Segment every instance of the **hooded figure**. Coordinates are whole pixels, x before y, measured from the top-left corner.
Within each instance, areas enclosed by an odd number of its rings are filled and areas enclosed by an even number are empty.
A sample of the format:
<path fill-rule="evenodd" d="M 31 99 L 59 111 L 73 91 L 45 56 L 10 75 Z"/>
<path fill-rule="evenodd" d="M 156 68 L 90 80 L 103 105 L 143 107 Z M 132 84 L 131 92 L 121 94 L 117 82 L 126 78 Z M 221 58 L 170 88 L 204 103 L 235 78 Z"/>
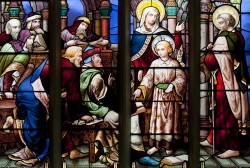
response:
<path fill-rule="evenodd" d="M 90 21 L 87 17 L 77 17 L 74 22 L 71 26 L 67 27 L 61 32 L 61 36 L 63 43 L 64 46 L 62 47 L 66 48 L 69 46 L 80 44 L 89 43 L 89 45 L 106 45 L 110 42 L 109 41 L 102 38 L 92 31 L 91 31 L 89 27 Z"/>

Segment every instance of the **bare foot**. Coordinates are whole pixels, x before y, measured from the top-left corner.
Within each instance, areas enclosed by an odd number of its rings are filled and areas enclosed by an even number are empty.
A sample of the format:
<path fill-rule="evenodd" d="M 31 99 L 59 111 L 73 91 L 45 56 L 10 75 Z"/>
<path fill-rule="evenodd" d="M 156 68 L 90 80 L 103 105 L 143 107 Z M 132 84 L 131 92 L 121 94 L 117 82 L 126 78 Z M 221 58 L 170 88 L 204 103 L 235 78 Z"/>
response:
<path fill-rule="evenodd" d="M 67 157 L 69 153 L 67 152 L 64 153 L 60 156 L 63 158 Z"/>
<path fill-rule="evenodd" d="M 155 147 L 150 148 L 147 152 L 148 156 L 149 155 L 155 154 L 154 153 L 159 151 L 159 149 Z"/>
<path fill-rule="evenodd" d="M 174 151 L 172 150 L 166 150 L 166 154 L 168 155 L 172 155 Z"/>
<path fill-rule="evenodd" d="M 212 144 L 209 143 L 208 140 L 206 140 L 199 143 L 201 144 L 199 145 L 211 147 L 212 149 Z"/>
<path fill-rule="evenodd" d="M 79 151 L 79 150 L 75 148 L 76 149 L 71 150 L 70 153 L 70 159 L 84 158 L 88 156 L 90 154 L 86 153 L 83 153 Z"/>
<path fill-rule="evenodd" d="M 13 116 L 8 116 L 6 119 L 5 124 L 4 122 L 3 128 L 6 133 L 11 133 L 10 129 L 9 131 L 8 129 L 13 126 L 14 120 L 12 117 Z"/>
<path fill-rule="evenodd" d="M 236 156 L 239 156 L 239 151 L 229 150 L 228 150 L 223 153 L 219 155 L 218 156 L 218 157 L 223 158 L 228 158 Z"/>

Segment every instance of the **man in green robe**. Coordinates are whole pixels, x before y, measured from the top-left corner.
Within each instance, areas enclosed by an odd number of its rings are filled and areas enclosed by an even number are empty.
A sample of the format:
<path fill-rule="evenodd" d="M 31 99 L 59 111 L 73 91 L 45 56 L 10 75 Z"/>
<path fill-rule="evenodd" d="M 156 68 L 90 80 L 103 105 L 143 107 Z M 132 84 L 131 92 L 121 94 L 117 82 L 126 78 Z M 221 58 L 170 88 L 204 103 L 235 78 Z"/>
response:
<path fill-rule="evenodd" d="M 82 103 L 91 114 L 103 119 L 111 128 L 116 130 L 105 129 L 99 130 L 95 139 L 96 143 L 95 143 L 97 151 L 94 153 L 101 153 L 99 158 L 100 162 L 104 163 L 109 166 L 113 166 L 114 162 L 118 162 L 119 155 L 118 154 L 118 128 L 119 122 L 118 124 L 119 114 L 115 111 L 117 111 L 116 102 L 116 97 L 111 87 L 113 79 L 110 74 L 108 81 L 108 85 L 106 85 L 102 75 L 102 71 L 99 68 L 103 67 L 100 56 L 100 49 L 98 48 L 87 47 L 83 55 L 84 64 L 82 70 L 80 77 L 80 89 L 82 97 Z"/>

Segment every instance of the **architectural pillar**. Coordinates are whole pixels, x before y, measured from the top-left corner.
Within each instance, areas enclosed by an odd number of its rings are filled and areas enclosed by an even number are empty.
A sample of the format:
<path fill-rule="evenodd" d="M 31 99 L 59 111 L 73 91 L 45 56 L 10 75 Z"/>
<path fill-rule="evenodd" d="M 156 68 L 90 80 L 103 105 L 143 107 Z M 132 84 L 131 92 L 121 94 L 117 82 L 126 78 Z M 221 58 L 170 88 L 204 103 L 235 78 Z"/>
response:
<path fill-rule="evenodd" d="M 95 28 L 94 32 L 98 35 L 101 36 L 101 23 L 100 16 L 100 12 L 96 10 L 94 13 L 94 30 Z"/>
<path fill-rule="evenodd" d="M 3 17 L 0 17 L 1 27 L 0 28 L 0 32 L 1 34 L 4 30 L 4 23 L 3 25 L 4 21 Z M 1 8 L 0 8 L 3 13 L 5 11 L 3 11 L 5 7 L 5 2 L 1 2 L 0 6 L 1 4 Z"/>
<path fill-rule="evenodd" d="M 182 33 L 181 37 L 182 35 L 183 44 L 185 45 L 183 45 L 185 53 L 186 65 L 187 67 L 189 63 L 188 55 L 189 57 L 189 50 L 188 48 L 189 44 L 188 40 L 189 34 L 187 27 L 188 29 L 188 24 L 187 20 L 188 12 L 187 13 L 188 1 L 186 0 L 184 0 L 180 6 L 182 10 L 183 11 L 181 16 L 180 19 L 177 20 L 181 20 L 179 21 L 183 22 L 185 23 L 186 30 L 185 28 L 181 33 Z"/>
<path fill-rule="evenodd" d="M 200 128 L 201 126 L 200 134 L 201 140 L 205 140 L 206 136 L 207 137 L 209 132 L 208 127 L 209 129 L 211 125 L 209 121 L 209 117 L 208 110 L 210 106 L 209 105 L 209 101 L 207 93 L 208 87 L 208 82 L 206 81 L 205 72 L 204 74 L 201 70 L 200 72 L 200 91 L 201 89 L 200 96 Z M 205 50 L 206 47 L 209 42 L 209 13 L 211 9 L 211 4 L 210 0 L 201 0 L 200 3 L 201 13 L 200 18 L 201 20 L 200 24 L 201 22 L 200 28 L 201 26 L 200 39 L 201 37 L 200 46 L 200 50 Z M 201 56 L 205 55 L 203 54 L 205 53 L 201 51 Z"/>
<path fill-rule="evenodd" d="M 92 12 L 88 12 L 87 11 L 86 16 L 90 21 L 90 25 L 88 26 L 90 30 L 95 31 L 94 29 L 95 25 L 94 26 L 95 22 L 93 22 L 93 13 Z"/>
<path fill-rule="evenodd" d="M 167 20 L 168 20 L 167 24 L 169 32 L 173 34 L 175 33 L 175 29 L 177 20 L 176 21 L 177 15 L 176 17 L 179 8 L 178 8 L 177 4 L 175 0 L 169 0 L 166 5 Z"/>
<path fill-rule="evenodd" d="M 61 30 L 63 30 L 66 26 L 67 28 L 68 19 L 67 15 L 68 9 L 68 5 L 66 1 L 67 0 L 61 0 Z"/>
<path fill-rule="evenodd" d="M 214 27 L 212 18 L 212 14 L 214 11 L 216 7 L 217 6 L 213 3 L 212 2 L 212 7 L 210 11 L 209 20 L 209 42 L 213 42 L 214 40 L 214 35 L 215 37 L 214 32 Z"/>
<path fill-rule="evenodd" d="M 1 4 L 3 8 L 4 5 L 4 9 L 2 14 L 4 23 L 4 26 L 6 22 L 11 19 L 16 19 L 20 20 L 23 25 L 25 15 L 24 10 L 22 4 L 22 2 L 20 1 L 6 1 L 6 2 Z"/>
<path fill-rule="evenodd" d="M 42 22 L 43 20 L 42 27 L 43 25 L 43 30 L 47 32 L 48 32 L 48 24 L 49 14 L 49 10 L 47 9 L 43 9 L 42 11 L 41 9 L 42 20 L 43 18 Z"/>
<path fill-rule="evenodd" d="M 24 11 L 23 6 L 21 1 L 18 1 L 18 4 L 21 10 L 19 14 L 19 18 L 21 22 L 22 26 L 23 26 L 25 15 L 26 15 Z"/>
<path fill-rule="evenodd" d="M 5 25 L 7 21 L 8 21 L 10 16 L 9 15 L 8 10 L 10 5 L 10 1 L 7 1 L 5 4 L 5 6 L 2 14 L 4 22 L 4 26 Z"/>
<path fill-rule="evenodd" d="M 110 19 L 111 5 L 109 1 L 110 0 L 104 0 L 100 3 L 100 7 L 99 9 L 101 16 L 101 27 L 102 37 L 109 39 L 109 38 L 110 32 L 109 34 L 110 28 Z"/>
<path fill-rule="evenodd" d="M 166 29 L 168 29 L 168 21 L 166 16 L 165 16 L 161 23 L 161 26 Z"/>

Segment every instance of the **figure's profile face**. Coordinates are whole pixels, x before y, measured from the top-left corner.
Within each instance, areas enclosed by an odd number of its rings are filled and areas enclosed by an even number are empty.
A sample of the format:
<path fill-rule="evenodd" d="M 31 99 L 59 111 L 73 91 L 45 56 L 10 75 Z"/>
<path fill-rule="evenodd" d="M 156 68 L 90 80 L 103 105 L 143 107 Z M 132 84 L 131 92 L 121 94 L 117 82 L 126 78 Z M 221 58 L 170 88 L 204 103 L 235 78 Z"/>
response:
<path fill-rule="evenodd" d="M 32 51 L 33 47 L 33 45 L 35 37 L 34 35 L 30 36 L 26 41 L 26 46 L 29 51 Z"/>
<path fill-rule="evenodd" d="M 228 25 L 226 21 L 222 18 L 218 18 L 218 28 L 223 31 L 228 29 Z"/>
<path fill-rule="evenodd" d="M 165 45 L 161 44 L 157 44 L 156 47 L 155 51 L 156 51 L 161 58 L 164 58 L 168 56 L 168 51 Z"/>
<path fill-rule="evenodd" d="M 80 67 L 81 66 L 82 58 L 82 50 L 79 50 L 79 52 L 75 54 L 77 55 L 73 56 L 75 57 L 74 64 L 76 67 Z"/>
<path fill-rule="evenodd" d="M 86 30 L 88 26 L 88 24 L 84 22 L 83 22 L 79 25 L 78 29 L 82 30 Z"/>
<path fill-rule="evenodd" d="M 146 14 L 146 19 L 145 20 L 146 24 L 153 25 L 155 24 L 157 19 L 158 19 L 159 15 L 158 12 L 156 12 L 150 11 L 152 12 L 148 12 L 147 16 Z"/>
<path fill-rule="evenodd" d="M 41 20 L 39 19 L 34 19 L 36 20 L 32 20 L 31 27 L 32 30 L 34 30 L 38 28 L 41 28 Z"/>
<path fill-rule="evenodd" d="M 11 33 L 10 33 L 13 39 L 17 39 L 19 33 L 21 29 L 21 24 L 18 22 L 14 22 L 10 24 Z"/>
<path fill-rule="evenodd" d="M 100 54 L 94 54 L 92 57 L 92 62 L 94 67 L 103 67 L 102 60 L 100 57 Z"/>

